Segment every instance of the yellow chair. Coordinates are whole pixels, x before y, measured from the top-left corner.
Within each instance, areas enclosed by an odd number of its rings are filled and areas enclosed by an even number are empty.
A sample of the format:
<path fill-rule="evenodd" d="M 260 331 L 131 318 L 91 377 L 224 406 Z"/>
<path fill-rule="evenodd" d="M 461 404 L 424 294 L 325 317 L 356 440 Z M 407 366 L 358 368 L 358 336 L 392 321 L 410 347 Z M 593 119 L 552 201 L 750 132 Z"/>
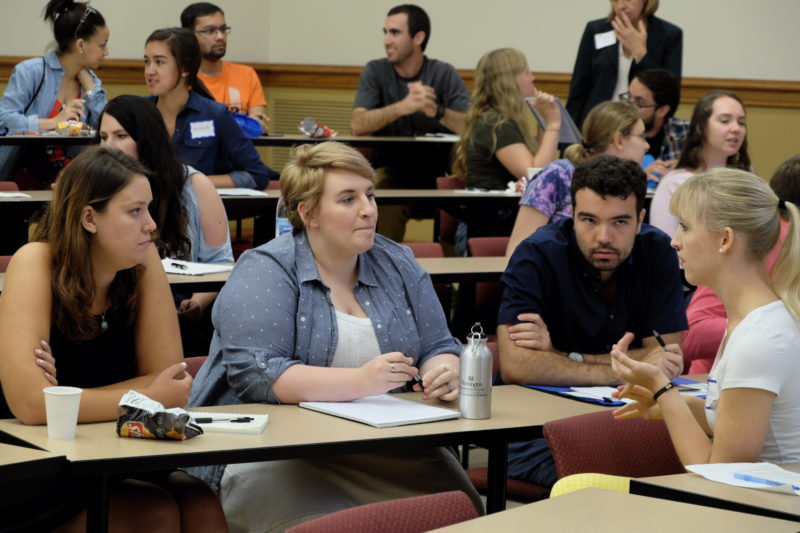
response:
<path fill-rule="evenodd" d="M 559 479 L 551 489 L 550 498 L 581 490 L 585 488 L 597 488 L 625 493 L 629 492 L 630 481 L 629 477 L 611 475 L 595 473 L 581 473 L 567 476 Z"/>

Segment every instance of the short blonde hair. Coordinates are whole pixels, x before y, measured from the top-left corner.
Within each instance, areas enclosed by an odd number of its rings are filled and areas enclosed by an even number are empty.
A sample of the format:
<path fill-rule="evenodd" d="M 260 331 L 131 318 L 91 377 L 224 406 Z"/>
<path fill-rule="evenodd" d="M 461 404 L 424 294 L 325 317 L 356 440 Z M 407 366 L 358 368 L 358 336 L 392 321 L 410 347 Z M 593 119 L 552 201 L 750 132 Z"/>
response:
<path fill-rule="evenodd" d="M 649 17 L 655 14 L 659 6 L 659 0 L 645 0 L 645 5 L 643 9 L 643 17 Z M 612 5 L 611 10 L 607 18 L 610 23 L 615 17 L 615 12 L 613 8 L 613 0 L 611 1 Z"/>
<path fill-rule="evenodd" d="M 280 181 L 282 197 L 286 206 L 289 220 L 295 230 L 303 230 L 305 225 L 297 209 L 302 202 L 307 206 L 309 216 L 316 214 L 324 189 L 326 175 L 329 170 L 334 169 L 350 171 L 375 183 L 375 172 L 365 157 L 350 146 L 335 141 L 327 141 L 317 144 L 306 144 L 295 147 L 292 151 L 290 160 L 282 171 Z"/>

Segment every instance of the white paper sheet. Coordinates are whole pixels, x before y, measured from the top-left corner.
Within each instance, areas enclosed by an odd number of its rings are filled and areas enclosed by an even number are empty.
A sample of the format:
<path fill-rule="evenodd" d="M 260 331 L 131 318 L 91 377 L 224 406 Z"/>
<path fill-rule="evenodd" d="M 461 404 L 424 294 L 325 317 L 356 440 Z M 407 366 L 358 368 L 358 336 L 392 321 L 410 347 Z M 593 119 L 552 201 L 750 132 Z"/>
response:
<path fill-rule="evenodd" d="M 762 462 L 763 463 L 724 463 L 689 465 L 685 468 L 710 480 L 735 486 L 794 495 L 800 495 L 800 474 L 794 473 L 784 469 L 774 464 Z"/>
<path fill-rule="evenodd" d="M 210 264 L 191 262 L 177 259 L 163 258 L 162 264 L 166 273 L 171 274 L 198 275 L 220 273 L 232 271 L 233 267 L 233 263 L 214 264 Z"/>
<path fill-rule="evenodd" d="M 269 196 L 266 192 L 252 189 L 242 188 L 220 188 L 216 190 L 220 196 L 248 196 L 265 197 Z"/>
<path fill-rule="evenodd" d="M 0 192 L 0 198 L 31 198 L 31 195 L 25 193 L 19 192 L 12 192 L 8 191 L 10 192 Z"/>

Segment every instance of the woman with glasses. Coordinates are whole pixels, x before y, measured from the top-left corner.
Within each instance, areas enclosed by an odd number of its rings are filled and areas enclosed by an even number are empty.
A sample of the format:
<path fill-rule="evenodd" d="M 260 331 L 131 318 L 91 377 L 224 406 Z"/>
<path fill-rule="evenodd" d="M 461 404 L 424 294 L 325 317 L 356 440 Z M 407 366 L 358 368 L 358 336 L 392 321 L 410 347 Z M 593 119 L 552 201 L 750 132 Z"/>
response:
<path fill-rule="evenodd" d="M 520 206 L 507 248 L 506 255 L 511 255 L 519 243 L 545 224 L 572 216 L 572 201 L 570 187 L 575 166 L 599 154 L 608 154 L 635 161 L 640 164 L 649 146 L 644 137 L 645 126 L 639 115 L 638 109 L 629 103 L 608 101 L 600 104 L 592 110 L 584 124 L 582 133 L 585 140 L 582 144 L 575 144 L 568 147 L 565 152 L 565 158 L 552 162 L 536 175 L 528 185 L 520 201 Z"/>
<path fill-rule="evenodd" d="M 263 164 L 250 139 L 244 136 L 241 129 L 225 106 L 215 101 L 197 75 L 201 60 L 200 51 L 197 39 L 192 32 L 179 28 L 167 28 L 154 31 L 147 39 L 145 51 L 145 78 L 150 97 L 160 112 L 175 145 L 185 162 L 208 176 L 217 188 L 239 187 L 244 188 L 265 189 L 269 181 L 270 170 Z"/>
<path fill-rule="evenodd" d="M 649 222 L 673 237 L 678 226 L 678 221 L 669 210 L 670 199 L 679 186 L 695 174 L 719 167 L 729 167 L 750 171 L 750 159 L 747 147 L 746 113 L 742 101 L 734 93 L 724 90 L 716 90 L 709 93 L 699 100 L 694 109 L 688 135 L 684 149 L 675 169 L 664 176 L 659 183 L 652 201 Z"/>
<path fill-rule="evenodd" d="M 106 93 L 94 72 L 108 54 L 109 30 L 102 15 L 87 3 L 70 0 L 50 0 L 44 10 L 44 20 L 52 25 L 56 49 L 45 56 L 26 60 L 15 66 L 0 104 L 0 128 L 38 132 L 54 131 L 59 124 L 68 120 L 81 121 L 96 129 L 100 114 L 106 102 Z M 78 151 L 66 150 L 61 146 L 42 146 L 32 147 L 0 146 L 0 180 L 14 180 L 24 189 L 45 189 L 59 171 Z"/>
<path fill-rule="evenodd" d="M 680 83 L 682 59 L 682 30 L 677 26 L 655 16 L 660 0 L 611 0 L 611 10 L 606 18 L 591 21 L 587 24 L 581 40 L 573 72 L 567 103 L 567 109 L 575 122 L 580 127 L 591 109 L 600 102 L 613 99 L 628 91 L 630 81 L 637 72 L 648 68 L 661 67 L 673 72 Z"/>

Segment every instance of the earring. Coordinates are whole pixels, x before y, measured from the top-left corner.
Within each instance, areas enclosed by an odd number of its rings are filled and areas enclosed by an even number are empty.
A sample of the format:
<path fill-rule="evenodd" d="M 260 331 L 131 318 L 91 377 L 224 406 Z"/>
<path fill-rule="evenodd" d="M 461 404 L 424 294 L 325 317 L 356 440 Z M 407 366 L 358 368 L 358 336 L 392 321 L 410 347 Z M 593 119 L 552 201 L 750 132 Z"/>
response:
<path fill-rule="evenodd" d="M 84 51 L 82 47 L 80 49 L 80 53 L 81 55 L 84 54 Z"/>
<path fill-rule="evenodd" d="M 719 253 L 724 254 L 725 252 L 723 248 L 720 248 L 719 251 Z"/>

